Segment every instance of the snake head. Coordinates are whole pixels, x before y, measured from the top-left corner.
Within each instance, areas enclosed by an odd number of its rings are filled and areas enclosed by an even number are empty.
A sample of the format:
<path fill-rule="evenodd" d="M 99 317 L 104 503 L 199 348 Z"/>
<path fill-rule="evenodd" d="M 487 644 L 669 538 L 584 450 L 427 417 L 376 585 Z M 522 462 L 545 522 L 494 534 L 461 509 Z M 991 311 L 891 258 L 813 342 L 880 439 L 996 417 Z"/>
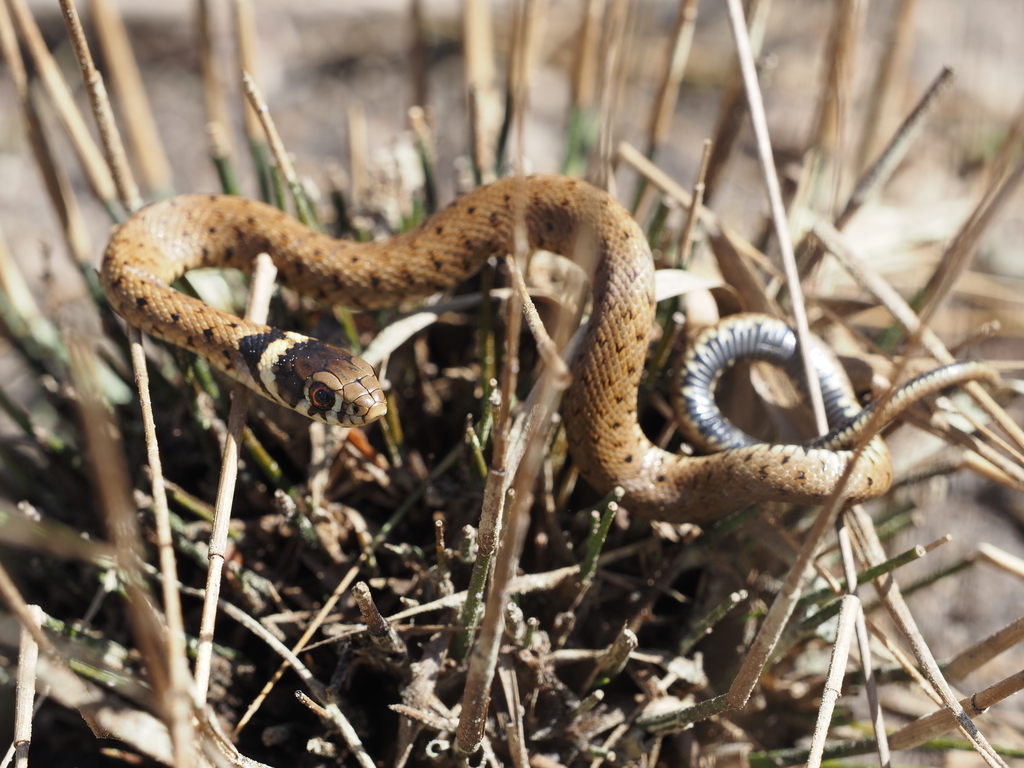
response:
<path fill-rule="evenodd" d="M 354 357 L 344 362 L 343 370 L 338 370 L 339 366 L 317 371 L 306 378 L 304 384 L 304 398 L 296 410 L 304 411 L 308 416 L 344 426 L 358 426 L 371 423 L 386 413 L 387 407 L 382 389 L 372 369 L 363 361 Z M 358 363 L 370 370 L 364 372 L 355 370 L 354 363 Z"/>
<path fill-rule="evenodd" d="M 360 426 L 371 423 L 385 414 L 387 410 L 384 394 L 373 369 L 368 363 L 346 351 L 298 334 L 273 331 L 247 337 L 239 343 L 239 347 L 261 389 L 271 398 L 307 417 L 342 426 Z"/>

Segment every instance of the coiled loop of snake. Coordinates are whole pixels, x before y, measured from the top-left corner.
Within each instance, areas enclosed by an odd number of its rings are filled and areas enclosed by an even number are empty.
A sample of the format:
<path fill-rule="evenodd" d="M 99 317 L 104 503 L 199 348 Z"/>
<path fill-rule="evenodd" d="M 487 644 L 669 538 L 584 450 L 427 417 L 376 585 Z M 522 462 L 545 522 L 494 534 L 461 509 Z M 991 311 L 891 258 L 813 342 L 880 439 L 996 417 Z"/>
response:
<path fill-rule="evenodd" d="M 145 208 L 115 231 L 104 258 L 100 276 L 113 308 L 130 322 L 166 341 L 195 351 L 225 373 L 272 400 L 333 424 L 362 424 L 382 416 L 387 407 L 371 366 L 348 353 L 313 339 L 247 322 L 173 290 L 169 285 L 186 270 L 204 266 L 248 267 L 258 253 L 269 252 L 286 284 L 313 297 L 361 309 L 388 307 L 448 288 L 475 272 L 491 254 L 510 250 L 518 209 L 532 246 L 594 264 L 592 310 L 585 337 L 572 368 L 574 380 L 564 400 L 563 413 L 572 456 L 585 479 L 602 493 L 617 485 L 626 490 L 622 504 L 636 514 L 676 522 L 707 522 L 740 506 L 766 500 L 812 503 L 825 499 L 834 488 L 865 425 L 842 371 L 823 353 L 820 371 L 837 431 L 806 446 L 758 444 L 729 425 L 713 405 L 713 387 L 723 368 L 750 352 L 790 366 L 795 348 L 783 323 L 759 316 L 740 316 L 704 333 L 689 354 L 680 420 L 695 443 L 721 452 L 692 458 L 667 452 L 649 442 L 637 421 L 637 396 L 655 310 L 653 262 L 645 237 L 628 212 L 605 193 L 581 181 L 559 177 L 502 180 L 467 194 L 410 232 L 374 244 L 340 241 L 312 231 L 269 205 L 233 197 L 184 195 Z M 883 442 L 875 437 L 866 449 L 846 489 L 851 502 L 884 494 L 891 483 L 891 464 Z M 962 381 L 993 377 L 984 365 L 962 364 L 927 374 L 901 390 L 885 415 L 890 418 L 922 396 Z"/>

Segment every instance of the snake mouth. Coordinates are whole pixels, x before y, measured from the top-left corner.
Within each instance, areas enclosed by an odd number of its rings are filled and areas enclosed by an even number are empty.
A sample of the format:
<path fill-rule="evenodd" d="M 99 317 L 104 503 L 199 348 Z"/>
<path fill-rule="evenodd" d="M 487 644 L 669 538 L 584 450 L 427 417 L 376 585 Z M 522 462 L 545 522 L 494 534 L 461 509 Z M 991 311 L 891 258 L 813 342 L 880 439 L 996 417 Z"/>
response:
<path fill-rule="evenodd" d="M 387 404 L 383 392 L 379 389 L 371 393 L 375 401 L 368 409 L 364 417 L 364 423 L 371 423 L 387 414 Z"/>

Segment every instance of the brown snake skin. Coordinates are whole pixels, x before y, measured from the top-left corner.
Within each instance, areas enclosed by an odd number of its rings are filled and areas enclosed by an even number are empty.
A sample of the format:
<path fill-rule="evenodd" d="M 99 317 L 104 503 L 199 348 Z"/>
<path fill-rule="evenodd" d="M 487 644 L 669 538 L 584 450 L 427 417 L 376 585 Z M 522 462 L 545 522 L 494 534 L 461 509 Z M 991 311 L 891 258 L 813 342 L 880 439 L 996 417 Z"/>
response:
<path fill-rule="evenodd" d="M 739 507 L 766 500 L 816 504 L 829 496 L 848 462 L 859 432 L 826 447 L 758 444 L 699 457 L 676 455 L 657 448 L 645 437 L 637 421 L 637 395 L 655 311 L 653 262 L 644 234 L 626 210 L 605 193 L 585 183 L 560 176 L 502 180 L 467 194 L 411 232 L 375 244 L 340 241 L 312 231 L 269 205 L 234 197 L 185 195 L 155 204 L 140 211 L 114 233 L 105 255 L 100 276 L 113 308 L 129 322 L 166 341 L 191 349 L 234 378 L 270 398 L 332 423 L 368 423 L 387 409 L 371 368 L 361 360 L 300 336 L 248 323 L 169 288 L 186 270 L 202 266 L 248 267 L 257 254 L 268 251 L 288 286 L 316 298 L 360 309 L 382 308 L 451 287 L 476 271 L 490 255 L 511 249 L 515 203 L 520 202 L 531 246 L 574 257 L 579 242 L 581 255 L 595 260 L 592 318 L 572 370 L 574 381 L 565 398 L 563 412 L 572 455 L 584 478 L 600 493 L 619 485 L 626 491 L 622 504 L 633 513 L 666 521 L 707 523 Z M 883 441 L 873 438 L 854 472 L 846 492 L 853 503 L 878 496 L 890 487 L 893 469 Z M 977 366 L 941 386 L 990 375 Z M 938 388 L 919 387 L 898 405 L 902 408 Z"/>

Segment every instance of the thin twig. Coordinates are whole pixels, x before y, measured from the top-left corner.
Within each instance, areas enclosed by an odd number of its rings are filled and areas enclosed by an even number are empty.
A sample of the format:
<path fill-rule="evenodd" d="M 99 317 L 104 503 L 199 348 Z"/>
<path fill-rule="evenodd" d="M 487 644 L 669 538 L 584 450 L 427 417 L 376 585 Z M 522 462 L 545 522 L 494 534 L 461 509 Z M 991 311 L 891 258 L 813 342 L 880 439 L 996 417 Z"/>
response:
<path fill-rule="evenodd" d="M 163 578 L 162 593 L 167 631 L 167 660 L 170 682 L 168 708 L 170 715 L 169 729 L 171 733 L 176 763 L 184 768 L 191 765 L 193 736 L 191 724 L 192 702 L 189 690 L 190 674 L 186 653 L 184 625 L 179 592 L 176 560 L 169 511 L 150 393 L 147 364 L 140 330 L 128 324 L 127 329 L 132 363 L 142 416 L 144 436 L 150 473 L 160 571 Z"/>
<path fill-rule="evenodd" d="M 914 312 L 907 302 L 862 258 L 849 245 L 842 234 L 825 221 L 819 221 L 813 228 L 814 233 L 824 246 L 850 274 L 858 284 L 881 302 L 908 334 L 915 335 L 919 333 L 922 345 L 940 364 L 949 364 L 956 361 L 938 337 Z M 1024 432 L 977 382 L 968 382 L 961 386 L 988 415 L 996 421 L 1020 448 L 1024 450 Z"/>
<path fill-rule="evenodd" d="M 910 80 L 907 74 L 909 62 L 913 51 L 916 32 L 914 18 L 918 0 L 900 0 L 891 32 L 885 39 L 885 53 L 877 66 L 877 74 L 872 86 L 867 92 L 867 104 L 864 110 L 862 139 L 857 155 L 857 168 L 864 168 L 881 142 L 880 137 L 885 135 L 894 121 L 892 113 L 902 106 L 898 101 L 901 86 Z"/>
<path fill-rule="evenodd" d="M 884 186 L 902 161 L 911 146 L 923 130 L 927 118 L 931 116 L 943 95 L 949 91 L 955 78 L 954 70 L 947 66 L 942 69 L 915 107 L 893 135 L 889 143 L 877 159 L 862 175 L 842 211 L 835 219 L 834 226 L 841 231 L 854 214 Z"/>
<path fill-rule="evenodd" d="M 88 264 L 91 271 L 93 251 L 87 227 L 77 203 L 77 199 L 67 175 L 55 160 L 56 155 L 51 148 L 35 105 L 30 95 L 28 77 L 12 22 L 5 4 L 0 1 L 0 46 L 7 69 L 15 86 L 26 125 L 25 129 L 34 157 L 42 175 L 51 204 L 61 222 L 63 234 L 73 259 L 79 264 Z"/>
<path fill-rule="evenodd" d="M 876 589 L 887 611 L 909 643 L 914 655 L 930 683 L 957 724 L 959 728 L 989 765 L 1004 767 L 1005 763 L 995 752 L 964 710 L 944 678 L 932 654 L 918 628 L 896 582 L 890 574 L 876 581 Z M 859 507 L 854 507 L 850 519 L 856 526 L 857 534 L 865 544 L 869 565 L 874 565 L 884 559 L 884 553 L 871 521 Z M 892 749 L 901 748 L 891 744 Z"/>
<path fill-rule="evenodd" d="M 927 323 L 932 315 L 943 305 L 961 276 L 967 269 L 976 252 L 982 236 L 1002 207 L 1011 199 L 1024 174 L 1024 157 L 1018 157 L 1015 164 L 1008 169 L 997 169 L 993 180 L 975 209 L 942 255 L 934 273 L 922 292 L 926 302 L 921 310 L 922 322 Z M 1019 118 L 1018 134 L 1024 129 L 1024 113 Z M 1024 147 L 1024 142 L 1019 142 L 1018 151 Z"/>
<path fill-rule="evenodd" d="M 728 0 L 729 16 L 742 74 L 770 206 L 771 214 L 782 260 L 787 286 L 791 299 L 794 322 L 804 368 L 807 391 L 819 434 L 825 434 L 828 429 L 820 383 L 815 375 L 809 342 L 810 334 L 790 232 L 772 152 L 764 109 L 755 69 L 753 55 L 740 0 Z"/>
<path fill-rule="evenodd" d="M 1003 652 L 1024 640 L 1024 617 L 1021 617 L 970 647 L 960 652 L 945 665 L 943 670 L 947 679 L 955 682 L 962 679 Z"/>
<path fill-rule="evenodd" d="M 147 93 L 119 9 L 109 0 L 89 0 L 91 13 L 113 89 L 121 107 L 127 133 L 143 182 L 151 194 L 157 197 L 167 196 L 173 192 L 173 179 L 171 167 L 158 131 Z"/>
<path fill-rule="evenodd" d="M 267 138 L 276 163 L 288 185 L 295 201 L 299 220 L 310 227 L 319 229 L 315 216 L 305 191 L 302 187 L 295 170 L 270 114 L 267 106 L 254 79 L 247 71 L 242 73 L 244 90 L 249 102 L 256 114 Z"/>
<path fill-rule="evenodd" d="M 705 182 L 711 151 L 711 139 L 706 139 L 703 146 L 702 160 L 698 175 L 691 194 L 691 204 L 688 208 L 685 222 L 680 234 L 677 250 L 678 263 L 685 269 L 689 264 L 697 218 L 697 212 L 702 206 L 705 187 Z"/>
<path fill-rule="evenodd" d="M 22 627 L 20 634 L 17 687 L 15 706 L 14 735 L 13 743 L 15 768 L 28 768 L 28 755 L 32 737 L 32 723 L 35 710 L 36 670 L 39 648 L 28 628 Z M 38 605 L 30 605 L 29 609 L 37 627 L 42 623 L 42 612 Z"/>
<path fill-rule="evenodd" d="M 511 256 L 506 255 L 505 260 L 513 287 L 517 292 L 522 303 L 524 317 L 536 343 L 538 352 L 544 362 L 558 378 L 560 386 L 567 387 L 571 381 L 571 377 L 568 367 L 558 354 L 558 350 L 544 326 L 521 273 Z"/>
<path fill-rule="evenodd" d="M 81 113 L 78 109 L 68 86 L 48 49 L 40 31 L 33 18 L 25 0 L 7 0 L 10 12 L 60 118 L 78 154 L 91 187 L 99 199 L 109 210 L 113 211 L 118 194 L 110 171 L 88 129 Z"/>
<path fill-rule="evenodd" d="M 142 199 L 130 169 L 122 140 L 114 119 L 102 76 L 95 67 L 75 5 L 73 0 L 59 0 L 65 24 L 73 46 L 100 135 L 106 161 L 111 173 L 122 205 L 131 213 L 142 207 Z"/>
<path fill-rule="evenodd" d="M 886 768 L 890 765 L 890 757 L 883 712 L 879 702 L 868 633 L 859 593 L 859 583 L 850 539 L 849 530 L 845 524 L 845 516 L 840 516 L 837 520 L 837 535 L 848 593 L 858 601 L 858 609 L 855 615 L 855 628 L 861 665 L 869 711 L 878 749 L 880 765 Z"/>
<path fill-rule="evenodd" d="M 856 626 L 856 616 L 861 613 L 860 601 L 856 596 L 848 594 L 841 598 L 841 606 L 835 640 L 814 731 L 811 738 L 810 753 L 807 762 L 808 768 L 819 768 L 826 738 L 836 702 L 840 696 L 852 639 Z"/>
<path fill-rule="evenodd" d="M 221 576 L 226 555 L 228 528 L 238 467 L 238 453 L 241 442 L 248 400 L 248 388 L 237 383 L 233 388 L 227 435 L 225 441 L 208 556 L 210 565 L 207 575 L 206 588 L 196 656 L 195 675 L 198 701 L 205 704 L 212 660 L 213 636 L 220 590 Z M 270 296 L 277 271 L 268 255 L 261 255 L 256 261 L 250 283 L 250 292 L 245 317 L 252 322 L 264 324 L 268 313 Z"/>

